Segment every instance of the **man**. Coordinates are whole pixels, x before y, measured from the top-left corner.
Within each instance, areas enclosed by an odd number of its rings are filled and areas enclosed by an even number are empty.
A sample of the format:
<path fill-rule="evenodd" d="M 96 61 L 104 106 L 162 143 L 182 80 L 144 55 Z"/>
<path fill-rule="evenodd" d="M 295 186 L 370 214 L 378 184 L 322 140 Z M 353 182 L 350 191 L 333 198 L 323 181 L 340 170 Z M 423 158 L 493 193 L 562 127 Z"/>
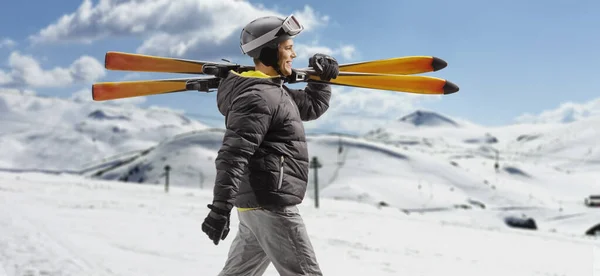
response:
<path fill-rule="evenodd" d="M 296 56 L 293 47 L 293 38 L 304 29 L 292 14 L 288 18 L 265 17 L 254 20 L 243 29 L 240 40 L 242 52 L 254 58 L 255 70 L 241 73 L 231 71 L 221 82 L 217 94 L 217 104 L 220 112 L 225 116 L 226 130 L 221 148 L 215 161 L 217 171 L 213 202 L 207 206 L 211 209 L 202 226 L 203 230 L 215 244 L 225 239 L 229 231 L 229 221 L 231 209 L 237 207 L 239 222 L 239 230 L 233 241 L 224 267 L 219 275 L 262 275 L 271 262 L 281 275 L 322 275 L 304 224 L 296 206 L 303 201 L 308 181 L 309 159 L 303 122 L 317 119 L 328 109 L 331 92 L 330 85 L 314 82 L 308 83 L 305 89 L 290 89 L 282 83 L 293 74 L 292 61 Z M 339 69 L 335 58 L 321 54 L 315 54 L 309 61 L 309 66 L 313 67 L 323 81 L 338 77 Z"/>

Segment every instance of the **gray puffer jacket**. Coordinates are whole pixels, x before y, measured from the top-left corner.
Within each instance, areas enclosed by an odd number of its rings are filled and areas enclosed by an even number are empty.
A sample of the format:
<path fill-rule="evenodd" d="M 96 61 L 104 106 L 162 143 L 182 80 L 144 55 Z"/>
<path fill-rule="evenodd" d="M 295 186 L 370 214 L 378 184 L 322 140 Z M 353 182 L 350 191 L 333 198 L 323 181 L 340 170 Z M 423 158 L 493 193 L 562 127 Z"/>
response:
<path fill-rule="evenodd" d="M 319 118 L 328 108 L 332 90 L 328 84 L 308 83 L 305 89 L 291 89 L 283 85 L 283 80 L 278 77 L 269 77 L 259 72 L 251 71 L 240 74 L 232 72 L 222 80 L 217 93 L 217 104 L 220 112 L 225 115 L 226 127 L 222 146 L 215 161 L 217 173 L 214 189 L 214 200 L 226 202 L 240 208 L 294 205 L 302 202 L 307 188 L 309 166 L 309 159 L 303 122 Z"/>

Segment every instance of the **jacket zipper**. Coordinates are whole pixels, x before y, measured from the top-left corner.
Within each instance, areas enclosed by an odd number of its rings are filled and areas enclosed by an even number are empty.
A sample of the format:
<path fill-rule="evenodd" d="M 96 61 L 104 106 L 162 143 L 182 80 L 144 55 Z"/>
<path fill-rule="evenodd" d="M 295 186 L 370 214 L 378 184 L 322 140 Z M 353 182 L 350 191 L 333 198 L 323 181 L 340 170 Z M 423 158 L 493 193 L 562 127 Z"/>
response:
<path fill-rule="evenodd" d="M 282 184 L 283 180 L 284 164 L 284 156 L 282 155 L 280 159 L 280 163 L 279 178 L 277 188 L 278 190 L 281 189 Z"/>

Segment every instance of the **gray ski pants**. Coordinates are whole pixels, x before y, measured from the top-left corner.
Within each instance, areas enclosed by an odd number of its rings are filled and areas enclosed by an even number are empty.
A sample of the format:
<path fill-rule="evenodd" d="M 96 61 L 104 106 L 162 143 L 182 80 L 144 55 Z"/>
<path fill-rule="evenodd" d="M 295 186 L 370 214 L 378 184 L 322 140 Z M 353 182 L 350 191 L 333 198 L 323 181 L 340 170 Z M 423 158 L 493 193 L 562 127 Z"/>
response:
<path fill-rule="evenodd" d="M 239 230 L 233 241 L 224 267 L 219 276 L 259 276 L 263 274 L 271 262 L 281 276 L 322 275 L 312 245 L 310 241 L 303 221 L 296 206 L 289 206 L 276 209 L 260 209 L 244 211 L 238 211 L 239 223 Z"/>

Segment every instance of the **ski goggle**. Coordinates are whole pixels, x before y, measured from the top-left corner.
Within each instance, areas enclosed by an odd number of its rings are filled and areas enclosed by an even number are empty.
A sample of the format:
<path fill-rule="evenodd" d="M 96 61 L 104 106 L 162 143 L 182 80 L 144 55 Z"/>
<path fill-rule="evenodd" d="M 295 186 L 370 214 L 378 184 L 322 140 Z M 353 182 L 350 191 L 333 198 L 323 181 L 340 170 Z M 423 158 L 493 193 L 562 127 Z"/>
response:
<path fill-rule="evenodd" d="M 283 30 L 285 34 L 293 37 L 300 33 L 304 28 L 297 19 L 294 15 L 289 15 L 291 16 L 286 17 L 281 26 L 272 30 L 257 38 L 245 44 L 241 45 L 241 48 L 244 53 L 251 51 L 267 43 L 282 34 L 278 34 Z"/>
<path fill-rule="evenodd" d="M 294 36 L 300 33 L 303 29 L 303 27 L 298 20 L 294 15 L 291 15 L 286 18 L 282 24 L 283 29 L 286 33 L 287 34 L 291 36 Z"/>

